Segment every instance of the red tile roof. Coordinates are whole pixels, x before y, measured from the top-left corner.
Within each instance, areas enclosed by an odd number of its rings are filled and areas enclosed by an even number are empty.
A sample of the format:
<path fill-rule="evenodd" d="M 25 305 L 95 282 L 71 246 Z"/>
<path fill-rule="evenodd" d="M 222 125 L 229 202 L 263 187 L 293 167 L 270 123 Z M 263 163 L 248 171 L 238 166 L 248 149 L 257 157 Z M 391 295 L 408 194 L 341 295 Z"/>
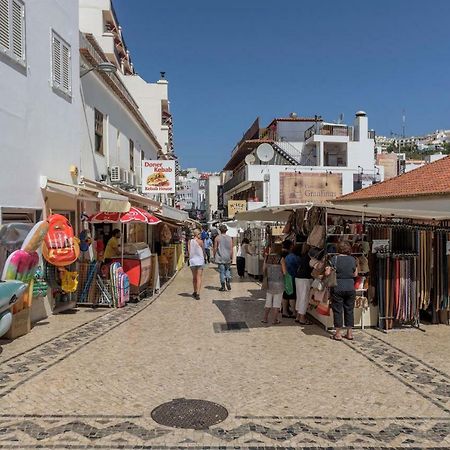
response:
<path fill-rule="evenodd" d="M 432 163 L 428 164 L 396 177 L 349 194 L 337 198 L 336 201 L 353 201 L 374 199 L 381 198 L 398 198 L 420 196 L 450 194 L 450 155 Z"/>

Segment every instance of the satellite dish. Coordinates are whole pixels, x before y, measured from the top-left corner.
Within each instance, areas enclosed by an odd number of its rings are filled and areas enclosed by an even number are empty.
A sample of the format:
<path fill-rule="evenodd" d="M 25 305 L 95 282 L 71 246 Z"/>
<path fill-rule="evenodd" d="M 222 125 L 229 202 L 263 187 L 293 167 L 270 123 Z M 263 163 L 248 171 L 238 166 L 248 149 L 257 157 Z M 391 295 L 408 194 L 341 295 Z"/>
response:
<path fill-rule="evenodd" d="M 245 158 L 245 162 L 247 165 L 251 165 L 255 163 L 256 159 L 254 155 L 252 154 L 248 154 Z"/>
<path fill-rule="evenodd" d="M 263 162 L 268 162 L 273 159 L 274 155 L 274 151 L 273 147 L 269 144 L 268 143 L 264 143 L 259 145 L 256 151 L 258 158 Z"/>

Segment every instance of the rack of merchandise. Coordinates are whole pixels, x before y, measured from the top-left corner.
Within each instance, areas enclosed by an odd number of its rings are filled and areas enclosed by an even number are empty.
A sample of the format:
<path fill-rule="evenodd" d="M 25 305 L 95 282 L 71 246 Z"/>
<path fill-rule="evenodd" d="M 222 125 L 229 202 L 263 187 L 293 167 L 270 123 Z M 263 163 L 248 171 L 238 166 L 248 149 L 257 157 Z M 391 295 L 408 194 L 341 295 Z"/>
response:
<path fill-rule="evenodd" d="M 262 276 L 263 270 L 264 250 L 267 244 L 267 239 L 268 237 L 266 229 L 263 225 L 256 225 L 248 228 L 243 233 L 243 237 L 249 239 L 251 255 L 246 255 L 246 268 L 249 275 L 256 277 Z"/>

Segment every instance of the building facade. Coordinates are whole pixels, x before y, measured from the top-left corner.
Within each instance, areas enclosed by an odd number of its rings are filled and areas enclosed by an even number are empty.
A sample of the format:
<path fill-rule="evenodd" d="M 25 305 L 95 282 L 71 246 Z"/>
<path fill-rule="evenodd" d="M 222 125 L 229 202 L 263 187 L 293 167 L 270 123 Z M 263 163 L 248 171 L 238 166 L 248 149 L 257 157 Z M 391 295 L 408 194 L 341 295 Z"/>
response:
<path fill-rule="evenodd" d="M 6 222 L 12 214 L 18 220 L 18 213 L 28 215 L 31 222 L 37 220 L 44 206 L 45 197 L 41 193 L 40 174 L 68 183 L 76 181 L 76 169 L 80 161 L 80 149 L 79 128 L 81 103 L 79 79 L 79 57 L 78 2 L 56 2 L 52 0 L 33 1 L 27 0 L 5 0 L 0 3 L 1 28 L 0 55 L 0 145 L 2 151 L 2 163 L 0 167 L 0 205 L 2 209 L 1 221 Z"/>
<path fill-rule="evenodd" d="M 234 149 L 229 160 L 221 173 L 225 206 L 229 200 L 245 200 L 249 210 L 258 207 L 312 201 L 318 202 L 331 200 L 336 197 L 383 179 L 383 169 L 376 166 L 374 132 L 368 128 L 368 118 L 365 112 L 360 111 L 356 113 L 353 126 L 325 122 L 320 116 L 301 118 L 294 114 L 287 118 L 274 119 L 266 128 L 260 128 L 258 119 L 254 122 Z M 268 155 L 261 155 L 258 150 L 261 144 L 267 144 L 274 150 Z"/>

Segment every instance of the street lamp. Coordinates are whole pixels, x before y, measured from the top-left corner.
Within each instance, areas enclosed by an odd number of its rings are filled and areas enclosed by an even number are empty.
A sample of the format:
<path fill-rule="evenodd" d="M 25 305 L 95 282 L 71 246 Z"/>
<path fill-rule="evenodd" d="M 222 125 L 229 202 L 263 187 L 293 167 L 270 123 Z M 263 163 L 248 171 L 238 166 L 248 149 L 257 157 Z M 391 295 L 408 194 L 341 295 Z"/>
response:
<path fill-rule="evenodd" d="M 88 73 L 95 70 L 99 72 L 108 73 L 114 73 L 117 71 L 117 67 L 113 64 L 109 62 L 102 62 L 86 70 L 80 74 L 80 79 Z"/>

